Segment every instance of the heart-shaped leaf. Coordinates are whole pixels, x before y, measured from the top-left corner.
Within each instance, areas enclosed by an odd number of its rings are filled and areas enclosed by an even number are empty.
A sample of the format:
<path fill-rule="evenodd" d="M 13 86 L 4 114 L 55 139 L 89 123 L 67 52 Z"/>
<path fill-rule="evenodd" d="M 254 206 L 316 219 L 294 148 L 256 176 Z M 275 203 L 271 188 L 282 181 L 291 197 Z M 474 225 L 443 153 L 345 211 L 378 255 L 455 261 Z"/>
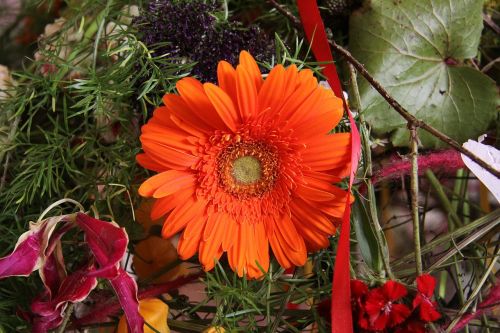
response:
<path fill-rule="evenodd" d="M 483 133 L 496 116 L 496 89 L 494 81 L 473 68 L 462 65 L 463 61 L 476 56 L 482 28 L 482 1 L 470 0 L 393 0 L 372 0 L 350 18 L 350 48 L 354 56 L 364 64 L 368 70 L 387 90 L 398 101 L 412 114 L 460 142 L 478 136 Z M 395 146 L 407 146 L 409 141 L 409 134 L 406 128 L 406 121 L 390 107 L 386 101 L 363 79 L 360 86 L 363 107 L 366 117 L 376 134 L 391 133 L 391 140 Z M 420 138 L 424 147 L 438 147 L 442 145 L 436 138 L 423 131 L 419 131 Z"/>

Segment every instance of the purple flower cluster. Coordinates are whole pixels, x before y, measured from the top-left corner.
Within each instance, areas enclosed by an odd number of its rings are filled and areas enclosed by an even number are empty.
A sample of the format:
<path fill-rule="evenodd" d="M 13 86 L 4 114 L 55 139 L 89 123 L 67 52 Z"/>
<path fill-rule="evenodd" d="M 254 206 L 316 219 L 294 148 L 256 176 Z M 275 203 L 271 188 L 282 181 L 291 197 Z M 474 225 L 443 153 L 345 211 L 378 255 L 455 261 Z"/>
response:
<path fill-rule="evenodd" d="M 181 62 L 186 61 L 195 63 L 191 74 L 195 75 L 203 81 L 215 83 L 217 63 L 221 60 L 225 60 L 234 65 L 237 63 L 238 55 L 241 50 L 247 50 L 259 61 L 269 60 L 274 52 L 273 42 L 255 25 L 244 27 L 239 22 L 218 22 L 214 14 L 221 10 L 216 1 L 204 2 L 200 0 L 185 1 L 165 0 L 157 0 L 151 2 L 148 8 L 140 17 L 135 20 L 135 24 L 141 35 L 142 41 L 150 48 L 154 49 L 157 55 L 166 55 L 171 60 Z"/>

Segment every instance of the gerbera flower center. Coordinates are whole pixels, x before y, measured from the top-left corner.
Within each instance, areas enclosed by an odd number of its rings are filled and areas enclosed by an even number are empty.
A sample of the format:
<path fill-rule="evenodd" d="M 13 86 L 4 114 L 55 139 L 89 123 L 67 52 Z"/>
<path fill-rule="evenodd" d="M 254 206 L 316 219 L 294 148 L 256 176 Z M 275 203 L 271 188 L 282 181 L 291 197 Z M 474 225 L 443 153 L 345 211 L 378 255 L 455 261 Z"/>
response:
<path fill-rule="evenodd" d="M 256 182 L 261 179 L 262 173 L 262 168 L 260 162 L 256 157 L 252 156 L 243 156 L 236 159 L 233 163 L 233 176 L 236 181 L 243 184 L 251 184 Z"/>
<path fill-rule="evenodd" d="M 268 145 L 262 142 L 238 142 L 227 147 L 219 154 L 217 162 L 219 181 L 219 185 L 228 192 L 240 198 L 244 198 L 260 196 L 272 189 L 278 174 L 278 157 L 274 149 Z"/>

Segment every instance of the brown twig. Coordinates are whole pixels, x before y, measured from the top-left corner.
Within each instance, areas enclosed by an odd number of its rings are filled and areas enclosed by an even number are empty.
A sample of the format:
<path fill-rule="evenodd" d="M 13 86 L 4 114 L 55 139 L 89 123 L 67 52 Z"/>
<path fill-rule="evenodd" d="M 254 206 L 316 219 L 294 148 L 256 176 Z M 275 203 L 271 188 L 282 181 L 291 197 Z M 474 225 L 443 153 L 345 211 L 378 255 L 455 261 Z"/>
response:
<path fill-rule="evenodd" d="M 344 57 L 345 60 L 352 65 L 379 93 L 408 123 L 417 128 L 421 128 L 466 156 L 478 164 L 492 174 L 498 178 L 500 178 L 500 170 L 497 170 L 467 149 L 461 146 L 459 143 L 435 128 L 418 119 L 409 112 L 387 92 L 379 82 L 373 78 L 361 63 L 350 54 L 350 52 L 341 46 L 330 40 L 329 42 L 332 48 Z M 300 20 L 273 0 L 268 0 L 275 8 L 292 22 L 296 26 Z"/>
<path fill-rule="evenodd" d="M 500 28 L 493 20 L 489 14 L 483 13 L 483 20 L 489 28 L 493 30 L 496 34 L 500 34 Z"/>
<path fill-rule="evenodd" d="M 286 7 L 280 4 L 274 0 L 267 0 L 268 3 L 284 16 L 289 19 L 295 28 L 299 30 L 302 29 L 302 25 L 300 19 L 298 18 L 294 15 L 290 11 L 286 9 Z"/>

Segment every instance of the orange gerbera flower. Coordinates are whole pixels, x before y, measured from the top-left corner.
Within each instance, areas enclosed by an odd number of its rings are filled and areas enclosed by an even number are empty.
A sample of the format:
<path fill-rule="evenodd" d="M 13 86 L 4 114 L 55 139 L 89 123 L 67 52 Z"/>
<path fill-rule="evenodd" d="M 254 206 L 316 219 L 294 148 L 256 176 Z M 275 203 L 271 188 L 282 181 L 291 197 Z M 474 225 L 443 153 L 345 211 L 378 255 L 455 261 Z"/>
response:
<path fill-rule="evenodd" d="M 329 246 L 328 237 L 335 232 L 334 221 L 342 217 L 347 196 L 345 191 L 333 185 L 347 175 L 350 153 L 350 133 L 327 134 L 339 122 L 343 113 L 342 101 L 330 90 L 320 86 L 310 70 L 299 70 L 294 65 L 284 68 L 281 64 L 274 67 L 264 81 L 254 58 L 246 51 L 240 53 L 240 63 L 235 70 L 228 62 L 221 61 L 218 66 L 218 86 L 210 83 L 203 84 L 191 77 L 181 79 L 176 86 L 179 94 L 166 94 L 163 98 L 164 106 L 157 108 L 148 123 L 142 127 L 141 141 L 144 153 L 137 156 L 138 162 L 144 167 L 159 173 L 144 182 L 139 189 L 140 195 L 157 199 L 152 209 L 152 220 L 167 215 L 162 230 L 163 237 L 168 238 L 184 229 L 178 244 L 178 255 L 184 260 L 199 252 L 199 259 L 205 270 L 213 269 L 215 261 L 226 251 L 230 267 L 240 275 L 255 278 L 262 275 L 259 265 L 266 271 L 269 265 L 269 244 L 278 262 L 285 268 L 304 265 L 308 252 Z"/>

